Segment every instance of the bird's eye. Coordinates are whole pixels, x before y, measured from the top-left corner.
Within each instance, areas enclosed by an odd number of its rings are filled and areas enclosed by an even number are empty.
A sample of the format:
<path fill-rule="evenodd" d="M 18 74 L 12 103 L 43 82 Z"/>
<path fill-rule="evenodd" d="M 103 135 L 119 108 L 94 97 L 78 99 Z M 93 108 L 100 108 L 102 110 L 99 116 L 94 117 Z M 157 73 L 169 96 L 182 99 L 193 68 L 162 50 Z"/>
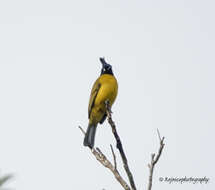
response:
<path fill-rule="evenodd" d="M 112 69 L 111 68 L 111 65 L 109 65 L 105 68 L 108 70 Z"/>

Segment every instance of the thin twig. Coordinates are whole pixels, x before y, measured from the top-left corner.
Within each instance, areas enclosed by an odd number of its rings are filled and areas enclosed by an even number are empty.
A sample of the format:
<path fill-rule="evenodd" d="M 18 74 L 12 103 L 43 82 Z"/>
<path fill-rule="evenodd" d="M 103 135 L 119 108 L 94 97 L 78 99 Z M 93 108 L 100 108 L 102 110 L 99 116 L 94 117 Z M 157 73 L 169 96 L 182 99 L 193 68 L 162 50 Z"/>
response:
<path fill-rule="evenodd" d="M 11 180 L 12 177 L 13 179 L 13 175 L 9 174 L 7 175 L 3 175 L 5 176 L 0 177 L 0 190 L 1 188 L 7 181 Z"/>
<path fill-rule="evenodd" d="M 161 141 L 161 138 L 159 130 L 157 129 L 158 136 L 160 141 Z"/>
<path fill-rule="evenodd" d="M 95 157 L 102 165 L 110 170 L 113 174 L 117 180 L 125 190 L 131 190 L 129 186 L 126 182 L 121 176 L 116 168 L 116 158 L 114 158 L 114 167 L 113 165 L 106 157 L 99 148 L 94 149 L 93 147 L 91 150 L 92 153 Z M 79 128 L 85 136 L 85 131 L 83 130 L 81 126 L 79 126 Z M 112 151 L 113 155 L 116 155 L 113 153 Z"/>
<path fill-rule="evenodd" d="M 132 190 L 136 190 L 135 182 L 134 181 L 133 176 L 129 168 L 127 159 L 125 154 L 123 148 L 120 138 L 117 132 L 115 124 L 112 119 L 111 110 L 109 103 L 109 101 L 107 101 L 105 102 L 106 106 L 108 121 L 112 129 L 113 134 L 116 140 L 116 146 L 118 149 L 120 153 L 123 163 L 124 168 L 128 177 Z"/>
<path fill-rule="evenodd" d="M 84 130 L 80 125 L 79 128 L 85 136 L 85 134 L 86 134 Z"/>
<path fill-rule="evenodd" d="M 157 155 L 153 154 L 151 156 L 151 163 L 149 164 L 148 165 L 150 173 L 149 175 L 148 190 L 151 190 L 152 186 L 153 173 L 155 165 L 158 161 L 162 153 L 162 151 L 164 147 L 165 143 L 164 145 L 164 137 L 161 138 L 160 135 L 158 128 L 157 130 L 158 136 L 160 143 L 160 145 Z"/>
<path fill-rule="evenodd" d="M 112 145 L 110 144 L 111 149 L 114 161 L 114 166 L 116 171 L 117 169 L 117 167 L 116 156 L 113 149 Z"/>

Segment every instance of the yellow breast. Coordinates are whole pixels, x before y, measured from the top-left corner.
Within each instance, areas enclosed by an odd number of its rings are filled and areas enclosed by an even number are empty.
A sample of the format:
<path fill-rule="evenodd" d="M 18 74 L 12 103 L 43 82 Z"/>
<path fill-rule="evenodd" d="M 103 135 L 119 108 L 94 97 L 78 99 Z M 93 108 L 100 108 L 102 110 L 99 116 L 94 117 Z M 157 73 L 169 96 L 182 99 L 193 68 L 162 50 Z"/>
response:
<path fill-rule="evenodd" d="M 101 75 L 99 79 L 99 83 L 101 84 L 99 91 L 95 100 L 95 106 L 98 105 L 105 104 L 103 103 L 107 100 L 109 100 L 110 104 L 112 105 L 114 102 L 117 95 L 118 87 L 117 81 L 116 80 L 114 76 L 107 74 L 103 74 L 105 75 Z"/>
<path fill-rule="evenodd" d="M 118 86 L 117 81 L 113 75 L 105 74 L 104 74 L 99 77 L 97 82 L 101 83 L 99 84 L 101 85 L 97 95 L 94 102 L 94 105 L 91 112 L 90 117 L 91 122 L 96 123 L 100 122 L 106 112 L 106 108 L 105 103 L 106 100 L 110 100 L 109 101 L 111 107 L 116 98 L 118 90 Z"/>

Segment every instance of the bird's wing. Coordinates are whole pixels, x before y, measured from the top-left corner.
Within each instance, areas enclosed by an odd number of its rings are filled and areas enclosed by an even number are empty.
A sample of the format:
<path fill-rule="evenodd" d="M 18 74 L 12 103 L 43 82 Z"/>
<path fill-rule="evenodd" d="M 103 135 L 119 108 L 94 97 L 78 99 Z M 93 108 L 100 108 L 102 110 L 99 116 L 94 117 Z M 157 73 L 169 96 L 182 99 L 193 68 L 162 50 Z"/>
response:
<path fill-rule="evenodd" d="M 88 109 L 88 118 L 90 118 L 90 116 L 92 109 L 94 105 L 95 100 L 97 96 L 99 90 L 101 86 L 101 84 L 100 84 L 98 79 L 97 79 L 93 86 L 92 90 L 91 91 L 90 99 Z"/>

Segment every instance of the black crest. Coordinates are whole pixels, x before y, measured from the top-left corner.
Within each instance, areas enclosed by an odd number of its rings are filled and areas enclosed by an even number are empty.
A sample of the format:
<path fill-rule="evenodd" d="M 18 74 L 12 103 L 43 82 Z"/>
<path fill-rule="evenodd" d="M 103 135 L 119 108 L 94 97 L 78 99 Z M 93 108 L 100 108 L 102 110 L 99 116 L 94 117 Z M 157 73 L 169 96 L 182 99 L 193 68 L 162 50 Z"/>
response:
<path fill-rule="evenodd" d="M 109 74 L 113 75 L 112 66 L 106 62 L 104 58 L 100 58 L 100 60 L 102 64 L 101 76 L 103 74 Z"/>

